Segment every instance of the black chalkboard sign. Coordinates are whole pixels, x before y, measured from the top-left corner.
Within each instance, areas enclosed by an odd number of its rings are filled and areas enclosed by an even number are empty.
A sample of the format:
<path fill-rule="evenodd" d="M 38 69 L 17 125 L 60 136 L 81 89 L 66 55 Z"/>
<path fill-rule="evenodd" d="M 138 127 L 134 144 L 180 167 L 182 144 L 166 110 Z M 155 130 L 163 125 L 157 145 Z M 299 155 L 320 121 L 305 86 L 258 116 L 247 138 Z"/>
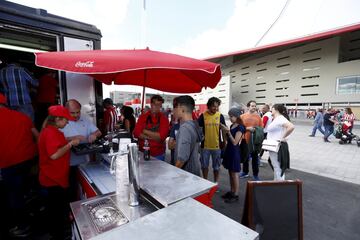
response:
<path fill-rule="evenodd" d="M 244 210 L 242 218 L 242 224 L 258 232 L 261 240 L 303 240 L 303 225 L 302 202 L 302 182 L 299 180 L 288 180 L 286 181 L 248 181 L 247 185 Z"/>

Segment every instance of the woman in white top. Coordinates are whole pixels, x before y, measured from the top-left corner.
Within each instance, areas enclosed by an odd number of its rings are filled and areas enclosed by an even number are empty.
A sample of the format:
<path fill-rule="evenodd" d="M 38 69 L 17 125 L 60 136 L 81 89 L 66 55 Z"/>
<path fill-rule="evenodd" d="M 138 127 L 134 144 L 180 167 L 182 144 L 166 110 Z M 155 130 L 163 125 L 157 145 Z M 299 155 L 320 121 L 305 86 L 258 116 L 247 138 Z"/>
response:
<path fill-rule="evenodd" d="M 287 110 L 285 106 L 281 104 L 275 104 L 272 108 L 272 115 L 273 119 L 271 123 L 268 127 L 267 132 L 268 132 L 267 137 L 268 140 L 273 140 L 287 143 L 286 142 L 288 137 L 294 130 L 294 125 L 289 121 L 289 117 L 287 113 Z M 280 164 L 278 160 L 278 152 L 273 152 L 269 151 L 270 158 L 274 169 L 274 180 L 285 180 L 285 174 L 281 175 L 281 171 Z"/>

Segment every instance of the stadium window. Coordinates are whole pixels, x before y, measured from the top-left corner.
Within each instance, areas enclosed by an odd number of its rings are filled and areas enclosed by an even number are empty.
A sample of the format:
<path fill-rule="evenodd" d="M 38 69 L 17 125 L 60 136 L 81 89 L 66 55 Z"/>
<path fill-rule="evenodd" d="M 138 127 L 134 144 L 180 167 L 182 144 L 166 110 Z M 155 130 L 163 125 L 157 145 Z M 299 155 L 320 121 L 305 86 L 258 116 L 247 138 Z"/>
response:
<path fill-rule="evenodd" d="M 267 83 L 265 82 L 259 82 L 261 83 L 256 83 L 256 85 L 265 85 Z"/>
<path fill-rule="evenodd" d="M 310 93 L 306 94 L 302 94 L 299 96 L 316 96 L 319 94 L 317 93 Z"/>
<path fill-rule="evenodd" d="M 314 75 L 310 76 L 302 77 L 302 79 L 307 79 L 318 78 L 321 76 L 319 75 Z"/>
<path fill-rule="evenodd" d="M 290 66 L 290 64 L 281 64 L 283 65 L 278 65 L 277 68 L 282 68 L 283 67 Z"/>
<path fill-rule="evenodd" d="M 281 57 L 277 58 L 277 60 L 281 60 L 289 58 L 291 56 L 283 56 L 285 57 Z"/>
<path fill-rule="evenodd" d="M 314 52 L 321 51 L 321 48 L 316 48 L 318 49 L 314 49 L 303 52 L 303 54 L 313 53 Z"/>
<path fill-rule="evenodd" d="M 321 59 L 321 57 L 317 57 L 319 58 L 314 58 L 303 60 L 303 62 L 309 62 L 316 61 Z"/>
<path fill-rule="evenodd" d="M 359 94 L 360 92 L 360 76 L 348 76 L 350 77 L 346 77 L 338 78 L 337 81 L 336 90 L 336 94 L 342 95 L 343 94 Z"/>
<path fill-rule="evenodd" d="M 289 79 L 285 79 L 281 80 L 277 80 L 276 83 L 287 82 L 291 80 Z"/>
<path fill-rule="evenodd" d="M 315 84 L 311 85 L 302 85 L 301 88 L 308 88 L 319 87 L 319 84 Z"/>
<path fill-rule="evenodd" d="M 248 93 L 250 91 L 243 91 L 240 93 Z"/>

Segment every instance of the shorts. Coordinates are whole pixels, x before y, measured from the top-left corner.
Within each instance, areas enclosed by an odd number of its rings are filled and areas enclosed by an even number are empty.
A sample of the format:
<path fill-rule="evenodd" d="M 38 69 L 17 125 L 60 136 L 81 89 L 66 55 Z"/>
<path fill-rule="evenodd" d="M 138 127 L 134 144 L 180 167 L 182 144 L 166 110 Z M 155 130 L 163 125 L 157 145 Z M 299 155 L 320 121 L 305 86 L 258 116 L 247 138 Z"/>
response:
<path fill-rule="evenodd" d="M 209 167 L 210 157 L 210 155 L 212 160 L 212 164 L 213 170 L 214 170 L 218 171 L 220 168 L 222 160 L 221 157 L 221 150 L 219 149 L 214 150 L 210 149 L 201 149 L 201 156 L 200 158 L 201 166 L 204 170 L 205 169 Z"/>

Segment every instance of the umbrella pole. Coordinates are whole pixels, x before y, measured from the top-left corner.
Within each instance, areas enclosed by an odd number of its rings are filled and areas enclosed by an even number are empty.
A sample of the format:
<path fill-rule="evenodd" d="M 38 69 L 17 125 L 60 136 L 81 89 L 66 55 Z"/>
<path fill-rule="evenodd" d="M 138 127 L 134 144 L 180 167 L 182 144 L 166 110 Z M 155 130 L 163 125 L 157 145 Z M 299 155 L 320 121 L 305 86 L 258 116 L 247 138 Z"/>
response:
<path fill-rule="evenodd" d="M 145 92 L 145 86 L 143 86 L 142 98 L 141 105 L 141 111 L 143 111 L 144 107 Z"/>
<path fill-rule="evenodd" d="M 141 108 L 141 112 L 143 112 L 145 104 L 144 101 L 146 101 L 145 95 L 145 91 L 146 85 L 145 85 L 146 83 L 147 71 L 145 68 L 144 73 L 144 81 L 143 86 L 142 99 L 141 103 L 142 107 Z"/>

